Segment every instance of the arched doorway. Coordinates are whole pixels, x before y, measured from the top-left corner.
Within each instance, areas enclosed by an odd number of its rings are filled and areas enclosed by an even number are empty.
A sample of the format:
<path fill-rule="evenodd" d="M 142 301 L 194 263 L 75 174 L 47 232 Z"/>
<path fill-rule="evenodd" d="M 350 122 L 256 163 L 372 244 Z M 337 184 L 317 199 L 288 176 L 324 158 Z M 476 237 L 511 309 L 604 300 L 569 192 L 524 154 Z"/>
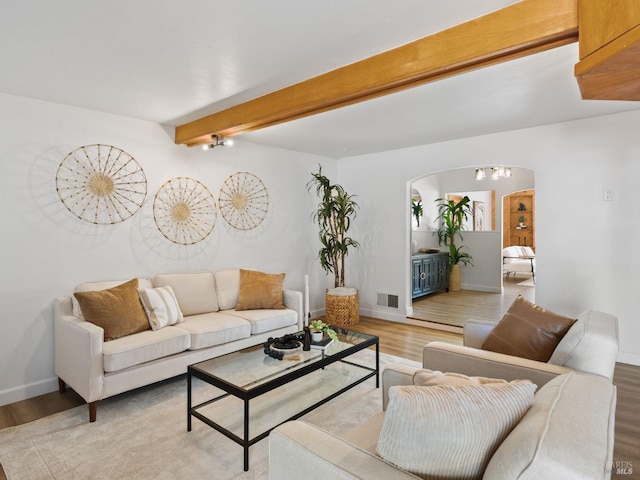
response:
<path fill-rule="evenodd" d="M 412 265 L 415 255 L 425 250 L 443 248 L 438 245 L 437 236 L 433 234 L 437 230 L 435 202 L 436 198 L 444 198 L 449 194 L 467 194 L 470 198 L 474 197 L 478 212 L 484 212 L 485 217 L 482 222 L 471 222 L 467 230 L 463 235 L 463 243 L 473 257 L 474 267 L 464 267 L 462 277 L 462 294 L 471 298 L 462 304 L 459 300 L 447 306 L 447 297 L 451 300 L 451 292 L 435 292 L 422 296 L 409 293 L 408 301 L 412 307 L 407 318 L 447 324 L 448 318 L 455 325 L 460 326 L 467 318 L 482 316 L 478 309 L 479 304 L 470 297 L 497 293 L 496 303 L 510 303 L 507 299 L 500 300 L 503 290 L 502 250 L 503 246 L 503 197 L 511 193 L 534 188 L 534 172 L 528 168 L 511 167 L 512 177 L 495 180 L 476 181 L 474 167 L 445 171 L 427 175 L 410 182 L 408 206 L 412 220 L 409 235 L 410 243 L 408 265 Z M 418 226 L 414 214 L 412 199 L 420 199 L 423 212 Z M 416 308 L 417 302 L 429 304 L 442 303 L 435 309 L 426 311 Z M 458 312 L 459 318 L 452 320 L 452 304 Z M 496 321 L 495 310 L 487 315 Z M 485 225 L 481 231 L 476 225 Z M 499 304 L 497 310 L 503 307 Z M 410 267 L 410 275 L 413 271 Z"/>

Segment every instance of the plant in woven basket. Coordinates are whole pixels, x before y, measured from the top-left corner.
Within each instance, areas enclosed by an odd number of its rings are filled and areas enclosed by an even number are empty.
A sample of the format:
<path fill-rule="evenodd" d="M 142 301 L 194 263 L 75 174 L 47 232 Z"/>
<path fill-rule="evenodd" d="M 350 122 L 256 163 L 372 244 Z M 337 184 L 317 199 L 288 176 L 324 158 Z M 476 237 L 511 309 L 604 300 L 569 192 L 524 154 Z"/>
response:
<path fill-rule="evenodd" d="M 322 246 L 317 254 L 324 272 L 334 274 L 334 287 L 345 287 L 345 259 L 351 247 L 358 248 L 360 244 L 346 234 L 351 224 L 351 220 L 355 218 L 358 205 L 354 200 L 352 195 L 347 194 L 342 186 L 335 184 L 331 184 L 330 180 L 322 174 L 322 168 L 320 165 L 318 173 L 312 173 L 312 179 L 307 185 L 308 190 L 314 188 L 320 199 L 317 210 L 312 213 L 313 220 L 317 222 L 319 227 L 319 236 Z"/>

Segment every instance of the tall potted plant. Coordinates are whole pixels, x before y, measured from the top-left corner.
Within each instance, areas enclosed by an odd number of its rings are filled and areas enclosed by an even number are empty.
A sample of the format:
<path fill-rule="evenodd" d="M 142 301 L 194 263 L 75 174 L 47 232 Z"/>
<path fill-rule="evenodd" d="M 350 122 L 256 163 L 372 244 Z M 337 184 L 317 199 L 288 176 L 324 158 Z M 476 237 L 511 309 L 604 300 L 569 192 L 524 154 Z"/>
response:
<path fill-rule="evenodd" d="M 340 299 L 329 291 L 326 297 L 326 317 L 328 322 L 343 325 L 358 322 L 359 316 L 357 290 L 345 291 L 345 260 L 350 248 L 359 248 L 359 243 L 347 235 L 352 219 L 356 217 L 358 206 L 353 197 L 346 192 L 342 186 L 333 183 L 323 174 L 321 165 L 317 174 L 312 172 L 312 178 L 307 185 L 307 189 L 315 191 L 320 200 L 316 209 L 312 214 L 312 218 L 318 224 L 321 247 L 318 253 L 318 258 L 322 267 L 326 273 L 334 273 L 334 288 L 340 289 Z"/>
<path fill-rule="evenodd" d="M 312 217 L 319 227 L 319 236 L 322 246 L 318 253 L 318 257 L 325 272 L 334 274 L 334 287 L 345 287 L 345 259 L 351 247 L 358 248 L 360 244 L 346 234 L 351 224 L 351 220 L 355 217 L 358 206 L 351 195 L 347 194 L 342 186 L 335 184 L 331 184 L 330 180 L 322 174 L 322 169 L 320 165 L 318 173 L 312 173 L 312 179 L 307 185 L 308 190 L 314 188 L 320 200 L 317 210 L 313 212 Z"/>
<path fill-rule="evenodd" d="M 469 196 L 465 196 L 457 202 L 453 200 L 447 200 L 443 198 L 436 199 L 439 216 L 436 219 L 440 221 L 440 225 L 437 231 L 439 245 L 446 245 L 449 250 L 449 266 L 450 270 L 449 291 L 460 291 L 460 264 L 473 265 L 472 260 L 472 256 L 468 253 L 461 250 L 467 247 L 460 245 L 456 245 L 456 237 L 463 239 L 461 232 L 464 231 L 464 222 L 468 220 L 472 215 Z"/>

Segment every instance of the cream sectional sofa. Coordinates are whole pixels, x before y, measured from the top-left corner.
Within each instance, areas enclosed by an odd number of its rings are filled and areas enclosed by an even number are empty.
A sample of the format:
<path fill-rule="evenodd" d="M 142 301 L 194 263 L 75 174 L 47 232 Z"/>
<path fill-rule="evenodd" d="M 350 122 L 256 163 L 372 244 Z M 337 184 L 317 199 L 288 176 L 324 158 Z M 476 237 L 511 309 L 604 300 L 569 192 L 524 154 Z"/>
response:
<path fill-rule="evenodd" d="M 560 375 L 547 383 L 537 391 L 530 407 L 494 451 L 487 452 L 487 466 L 475 476 L 466 478 L 482 478 L 486 480 L 522 480 L 557 479 L 568 480 L 607 479 L 611 477 L 613 451 L 616 398 L 616 387 L 601 376 L 573 372 Z M 269 438 L 270 478 L 275 480 L 312 479 L 354 479 L 382 480 L 419 478 L 376 455 L 376 447 L 383 428 L 386 412 L 381 412 L 340 437 L 302 421 L 287 422 L 272 431 Z M 452 465 L 461 464 L 466 451 L 457 447 L 449 432 L 442 430 L 435 434 L 441 436 L 449 454 L 421 456 L 426 470 L 445 471 Z M 387 367 L 382 376 L 382 384 L 386 399 L 390 388 L 396 385 L 412 385 L 416 369 L 401 364 Z M 443 407 L 440 415 L 452 415 L 449 408 Z M 431 475 L 427 478 L 455 478 L 451 476 Z M 295 466 L 291 466 L 291 458 L 296 459 Z"/>
<path fill-rule="evenodd" d="M 149 288 L 168 285 L 172 288 L 185 321 L 154 330 L 147 330 L 104 342 L 104 329 L 85 320 L 78 303 L 72 295 L 54 299 L 55 371 L 58 377 L 61 391 L 68 385 L 89 403 L 90 421 L 96 421 L 97 401 L 152 383 L 186 373 L 188 365 L 265 342 L 269 338 L 302 331 L 302 293 L 297 291 L 283 290 L 284 309 L 261 309 L 236 311 L 240 285 L 238 268 L 214 272 L 182 273 L 159 275 L 152 279 L 138 279 L 138 288 Z M 109 289 L 125 281 L 114 281 L 86 283 L 77 286 L 75 292 L 84 292 Z"/>

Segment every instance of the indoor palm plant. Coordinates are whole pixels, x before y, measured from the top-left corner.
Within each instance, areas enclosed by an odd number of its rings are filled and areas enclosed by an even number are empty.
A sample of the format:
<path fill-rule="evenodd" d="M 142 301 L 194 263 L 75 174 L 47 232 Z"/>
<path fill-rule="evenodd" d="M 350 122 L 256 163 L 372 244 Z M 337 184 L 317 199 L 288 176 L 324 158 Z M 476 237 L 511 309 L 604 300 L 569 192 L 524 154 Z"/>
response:
<path fill-rule="evenodd" d="M 358 248 L 360 244 L 347 235 L 352 219 L 355 218 L 358 206 L 351 195 L 347 194 L 341 185 L 331 184 L 330 180 L 322 174 L 322 169 L 320 165 L 318 173 L 312 173 L 312 179 L 307 185 L 308 190 L 314 188 L 320 200 L 317 210 L 313 212 L 312 217 L 319 227 L 319 237 L 322 245 L 318 253 L 320 264 L 326 273 L 334 273 L 334 287 L 345 287 L 345 259 L 351 247 Z"/>
<path fill-rule="evenodd" d="M 471 214 L 470 200 L 468 196 L 464 196 L 461 200 L 457 201 L 440 198 L 436 199 L 439 216 L 436 218 L 441 222 L 437 232 L 439 244 L 448 246 L 449 252 L 449 261 L 450 273 L 449 290 L 455 291 L 460 290 L 460 264 L 473 265 L 471 255 L 461 250 L 467 247 L 460 245 L 456 245 L 456 236 L 463 240 L 461 232 L 464 231 L 464 222 L 468 220 Z"/>
<path fill-rule="evenodd" d="M 412 213 L 415 219 L 416 219 L 417 227 L 421 226 L 420 225 L 420 218 L 422 217 L 423 213 L 422 201 L 420 200 L 412 199 Z"/>
<path fill-rule="evenodd" d="M 334 273 L 334 289 L 326 291 L 325 298 L 325 318 L 328 323 L 344 326 L 359 322 L 359 307 L 358 292 L 356 288 L 345 288 L 345 260 L 350 248 L 359 248 L 359 243 L 347 235 L 352 220 L 356 215 L 357 205 L 352 196 L 347 193 L 341 185 L 332 184 L 328 178 L 322 174 L 322 168 L 320 165 L 318 173 L 312 173 L 312 178 L 307 185 L 308 190 L 314 189 L 320 200 L 317 209 L 312 213 L 312 217 L 319 227 L 319 237 L 321 245 L 318 255 L 322 268 L 328 273 Z"/>

